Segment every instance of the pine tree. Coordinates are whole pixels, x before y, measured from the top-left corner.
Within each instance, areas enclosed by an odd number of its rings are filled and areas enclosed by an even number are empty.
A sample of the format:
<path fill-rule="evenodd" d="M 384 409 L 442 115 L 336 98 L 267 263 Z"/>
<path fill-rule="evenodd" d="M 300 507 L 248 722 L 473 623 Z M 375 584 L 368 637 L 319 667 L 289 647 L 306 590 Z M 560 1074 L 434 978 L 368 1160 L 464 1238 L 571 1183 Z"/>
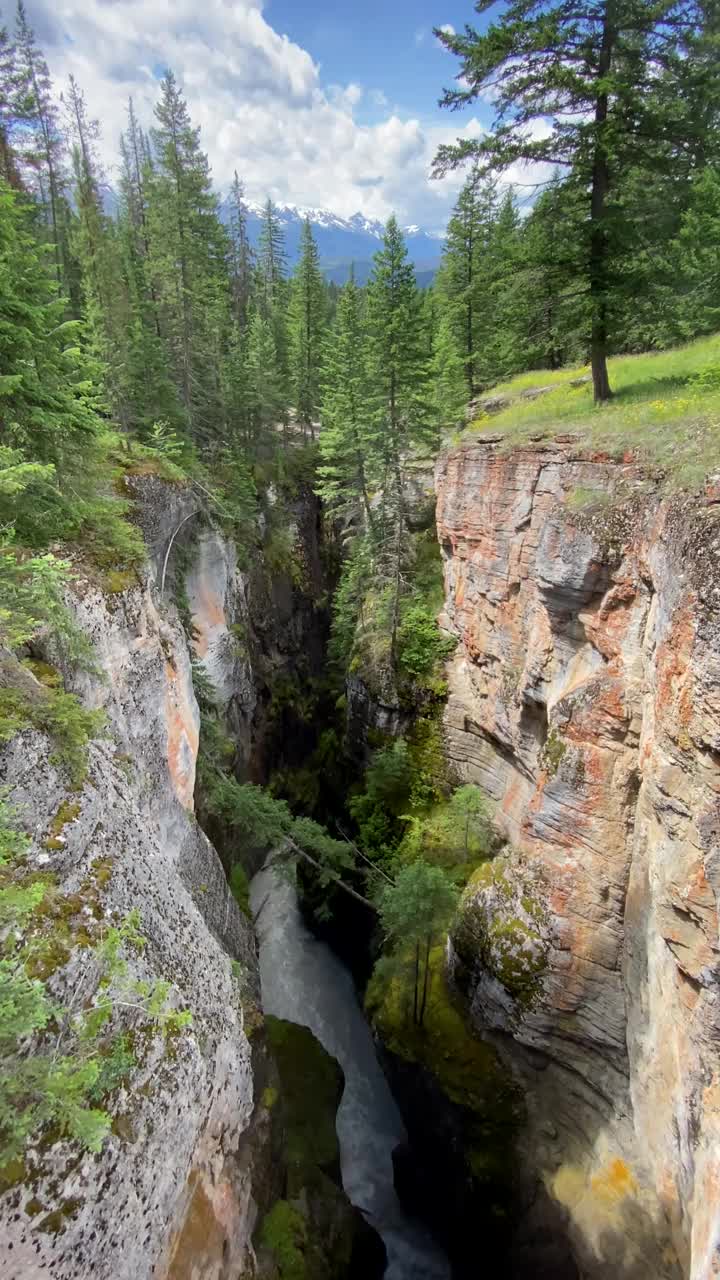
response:
<path fill-rule="evenodd" d="M 460 59 L 464 88 L 446 91 L 442 104 L 451 107 L 463 106 L 491 87 L 496 114 L 495 129 L 481 138 L 439 148 L 435 171 L 440 174 L 471 158 L 485 171 L 502 172 L 514 163 L 539 161 L 570 167 L 587 196 L 585 277 L 590 297 L 589 344 L 596 402 L 610 396 L 607 368 L 610 312 L 614 282 L 610 264 L 623 228 L 616 211 L 624 174 L 634 165 L 650 175 L 667 164 L 673 155 L 695 148 L 701 114 L 678 111 L 678 102 L 697 62 L 694 55 L 702 37 L 706 15 L 703 0 L 666 0 L 650 5 L 641 0 L 561 0 L 546 5 L 534 0 L 511 0 L 483 34 L 469 27 L 460 36 L 436 29 L 436 37 Z M 703 69 L 702 96 L 708 102 L 717 91 L 719 69 L 708 60 Z M 476 9 L 482 15 L 491 8 L 491 0 L 477 0 Z M 542 134 L 531 127 L 542 121 Z"/>
<path fill-rule="evenodd" d="M 289 315 L 291 372 L 293 400 L 298 423 L 302 426 L 304 437 L 309 432 L 313 440 L 319 408 L 321 376 L 321 360 L 325 313 L 324 283 L 320 269 L 318 252 L 308 217 L 303 222 L 300 246 L 300 257 L 292 280 Z"/>
<path fill-rule="evenodd" d="M 275 352 L 276 367 L 273 377 L 279 396 L 279 420 L 286 424 L 290 393 L 289 342 L 287 319 L 288 293 L 286 257 L 284 236 L 273 201 L 269 197 L 264 208 L 258 250 L 258 303 L 271 326 Z"/>
<path fill-rule="evenodd" d="M 272 322 L 259 307 L 250 312 L 245 370 L 245 391 L 247 402 L 248 433 L 254 456 L 273 452 L 276 445 L 274 432 L 280 422 L 286 404 L 279 366 Z"/>
<path fill-rule="evenodd" d="M 380 516 L 383 557 L 380 566 L 391 585 L 391 659 L 394 667 L 397 660 L 397 638 L 403 582 L 403 564 L 407 548 L 407 520 L 404 473 L 408 456 L 413 447 L 433 443 L 436 431 L 430 419 L 427 380 L 428 373 L 423 337 L 422 311 L 412 264 L 408 260 L 407 249 L 395 217 L 391 217 L 386 226 L 381 250 L 375 255 L 373 272 L 368 288 L 369 372 L 373 401 L 372 431 L 369 446 L 370 457 L 383 478 L 383 499 Z"/>
<path fill-rule="evenodd" d="M 36 176 L 41 203 L 47 221 L 54 250 L 58 283 L 69 292 L 71 273 L 68 224 L 69 216 L 67 201 L 66 144 L 53 96 L 52 84 L 47 64 L 37 45 L 33 29 L 29 23 L 23 0 L 18 0 L 16 46 L 19 89 L 23 101 L 22 114 L 29 133 L 26 144 L 25 163 Z"/>
<path fill-rule="evenodd" d="M 287 262 L 283 232 L 272 200 L 268 196 L 263 211 L 259 245 L 258 272 L 262 304 L 268 317 L 284 303 Z"/>
<path fill-rule="evenodd" d="M 539 196 L 524 223 L 519 240 L 515 271 L 510 282 L 515 298 L 515 342 L 525 367 L 556 369 L 567 363 L 582 361 L 587 357 L 583 336 L 589 330 L 588 301 L 583 285 L 582 241 L 583 197 L 573 183 L 564 182 L 556 175 Z"/>
<path fill-rule="evenodd" d="M 362 312 L 361 296 L 352 271 L 350 279 L 340 294 L 335 325 L 326 342 L 324 361 L 324 389 L 321 414 L 322 428 L 319 439 L 322 462 L 318 469 L 318 490 L 328 511 L 349 523 L 354 523 L 358 517 L 366 533 L 374 530 L 370 495 L 372 456 L 371 408 L 367 366 L 367 344 Z"/>
<path fill-rule="evenodd" d="M 42 546 L 49 538 L 68 536 L 80 523 L 86 487 L 93 481 L 92 458 L 102 425 L 95 408 L 98 391 L 94 371 L 80 344 L 79 323 L 65 319 L 63 298 L 59 297 L 53 267 L 35 235 L 33 215 L 26 202 L 0 180 L 0 430 L 3 483 L 0 498 L 0 522 L 6 530 L 14 527 L 21 541 Z"/>
<path fill-rule="evenodd" d="M 445 427 L 457 427 L 462 420 L 468 401 L 468 391 L 465 362 L 460 354 L 451 312 L 446 308 L 441 314 L 435 330 L 433 351 L 431 359 L 432 395 L 438 423 Z"/>
<path fill-rule="evenodd" d="M 229 242 L 218 215 L 218 202 L 211 186 L 208 160 L 200 145 L 199 129 L 192 125 L 187 106 L 172 72 L 167 73 L 161 83 L 161 97 L 155 109 L 157 124 L 152 133 L 155 165 L 144 167 L 149 238 L 148 277 L 155 296 L 159 326 L 169 354 L 176 385 L 193 434 L 209 443 L 221 427 L 226 415 L 222 403 L 222 358 L 230 326 L 230 306 L 228 268 Z"/>
<path fill-rule="evenodd" d="M 120 210 L 117 223 L 117 244 L 127 308 L 126 333 L 127 340 L 123 373 L 123 389 L 129 426 L 143 437 L 150 436 L 157 422 L 166 423 L 172 430 L 182 430 L 187 424 L 171 374 L 167 349 L 162 339 L 157 301 L 149 270 L 150 246 L 147 206 L 147 187 L 152 165 L 146 157 L 141 134 L 131 100 L 128 105 L 128 128 L 121 138 Z"/>
<path fill-rule="evenodd" d="M 17 122 L 17 92 L 16 49 L 5 26 L 0 25 L 0 180 L 17 189 L 22 186 L 14 142 L 14 133 Z"/>
<path fill-rule="evenodd" d="M 240 331 L 244 330 L 247 323 L 248 310 L 252 291 L 253 267 L 253 254 L 247 234 L 247 215 L 244 200 L 244 188 L 235 170 L 230 195 L 230 224 L 229 228 L 231 251 L 230 255 L 232 303 L 236 323 Z"/>
<path fill-rule="evenodd" d="M 457 351 L 463 359 L 467 384 L 467 400 L 471 399 L 478 388 L 476 369 L 477 352 L 480 344 L 478 331 L 484 300 L 478 297 L 477 268 L 487 229 L 488 219 L 495 202 L 495 188 L 493 184 L 483 184 L 478 171 L 474 170 L 464 185 L 448 224 L 442 263 L 438 280 L 438 293 L 445 319 L 445 344 L 449 339 L 450 331 L 455 335 Z"/>
<path fill-rule="evenodd" d="M 74 196 L 77 213 L 74 241 L 74 249 L 81 268 L 85 315 L 97 354 L 105 367 L 107 389 L 112 407 L 123 427 L 127 429 L 130 424 L 129 409 L 123 383 L 128 325 L 126 294 L 122 284 L 116 229 L 104 213 L 101 192 L 102 177 L 97 155 L 99 124 L 88 117 L 84 96 L 75 79 L 71 75 L 67 92 L 63 97 L 73 144 L 72 159 L 74 178 Z"/>

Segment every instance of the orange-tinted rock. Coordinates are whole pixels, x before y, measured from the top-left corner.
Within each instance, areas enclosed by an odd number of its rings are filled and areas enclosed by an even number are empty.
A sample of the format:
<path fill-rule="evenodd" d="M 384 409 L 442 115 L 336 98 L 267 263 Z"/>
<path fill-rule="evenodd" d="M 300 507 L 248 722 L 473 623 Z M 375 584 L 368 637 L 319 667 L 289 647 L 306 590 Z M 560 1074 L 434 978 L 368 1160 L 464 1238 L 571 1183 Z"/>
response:
<path fill-rule="evenodd" d="M 497 818 L 515 849 L 507 875 L 533 873 L 536 908 L 549 928 L 547 963 L 530 1001 L 497 992 L 497 977 L 462 955 L 464 981 L 476 1025 L 496 1040 L 525 1086 L 530 1117 L 526 1153 L 551 1194 L 565 1207 L 584 1274 L 704 1278 L 717 1274 L 720 1238 L 720 1054 L 718 899 L 720 882 L 720 528 L 704 501 L 640 495 L 641 474 L 631 455 L 618 464 L 601 454 L 583 454 L 575 443 L 546 442 L 508 451 L 497 441 L 455 448 L 437 465 L 438 533 L 445 560 L 446 608 L 441 622 L 461 640 L 448 668 L 449 697 L 445 717 L 447 753 L 459 776 L 483 786 L 496 801 Z M 487 888 L 466 893 L 462 912 L 471 920 L 487 908 Z M 607 496 L 584 511 L 574 509 L 583 490 Z M 538 1136 L 551 1120 L 558 1139 Z"/>

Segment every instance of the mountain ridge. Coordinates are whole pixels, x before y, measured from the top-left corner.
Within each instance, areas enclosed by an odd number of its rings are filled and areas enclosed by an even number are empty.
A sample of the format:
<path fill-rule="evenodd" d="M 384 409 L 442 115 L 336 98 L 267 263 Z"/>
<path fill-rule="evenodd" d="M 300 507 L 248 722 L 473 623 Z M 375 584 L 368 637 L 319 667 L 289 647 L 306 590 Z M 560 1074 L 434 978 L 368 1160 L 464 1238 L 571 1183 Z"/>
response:
<path fill-rule="evenodd" d="M 368 218 L 359 212 L 346 218 L 322 208 L 305 207 L 277 201 L 275 207 L 284 235 L 288 262 L 292 266 L 299 257 L 301 231 L 305 216 L 309 217 L 318 248 L 321 266 L 327 279 L 337 284 L 346 283 L 353 265 L 358 283 L 365 284 L 372 267 L 372 259 L 382 243 L 384 225 L 380 220 Z M 415 224 L 402 227 L 410 258 L 418 271 L 418 284 L 430 284 L 440 261 L 444 239 L 441 234 L 427 231 Z M 253 247 L 257 247 L 261 232 L 263 204 L 245 200 L 248 236 Z M 229 201 L 222 201 L 221 216 L 228 220 Z"/>

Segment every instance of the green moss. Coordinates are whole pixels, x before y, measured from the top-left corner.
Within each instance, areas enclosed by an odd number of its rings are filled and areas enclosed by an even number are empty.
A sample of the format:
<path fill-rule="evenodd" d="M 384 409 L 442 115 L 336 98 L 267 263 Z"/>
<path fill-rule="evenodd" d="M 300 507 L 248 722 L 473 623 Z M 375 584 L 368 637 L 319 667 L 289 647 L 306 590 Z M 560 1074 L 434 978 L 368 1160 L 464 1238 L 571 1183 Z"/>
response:
<path fill-rule="evenodd" d="M 59 1208 L 47 1214 L 37 1225 L 37 1230 L 44 1233 L 53 1234 L 61 1234 L 66 1230 L 67 1224 L 66 1219 L 75 1216 L 81 1207 L 82 1202 L 76 1199 L 68 1199 L 62 1203 Z"/>
<path fill-rule="evenodd" d="M 64 828 L 78 817 L 81 811 L 81 805 L 77 802 L 65 800 L 61 804 L 50 825 L 48 837 L 44 843 L 46 848 L 54 848 L 63 847 L 64 841 L 59 840 Z"/>
<path fill-rule="evenodd" d="M 55 749 L 50 757 L 51 762 L 65 766 L 69 772 L 72 783 L 78 786 L 83 782 L 87 772 L 87 751 L 90 740 L 101 732 L 105 722 L 105 715 L 101 710 L 87 711 L 75 696 L 59 689 L 51 688 L 37 691 L 37 697 L 31 697 L 27 690 L 14 687 L 0 689 L 0 741 L 7 741 L 26 728 L 32 727 L 49 735 L 53 740 Z"/>
<path fill-rule="evenodd" d="M 60 671 L 49 663 L 37 659 L 27 658 L 23 660 L 22 665 L 31 672 L 38 681 L 46 688 L 56 688 L 62 685 L 62 676 Z"/>
<path fill-rule="evenodd" d="M 336 1169 L 338 1158 L 338 1144 L 335 1126 L 336 1113 L 342 1092 L 342 1073 L 337 1063 L 322 1047 L 307 1028 L 266 1015 L 265 1022 L 266 1034 L 279 1074 L 287 1155 L 290 1168 L 289 1185 L 298 1188 L 313 1166 L 328 1170 Z"/>
<path fill-rule="evenodd" d="M 567 750 L 567 745 L 554 727 L 549 733 L 543 749 L 541 761 L 544 768 L 550 777 L 554 777 Z"/>
<path fill-rule="evenodd" d="M 268 1110 L 272 1110 L 278 1100 L 279 1094 L 277 1089 L 272 1086 L 267 1086 L 263 1091 L 261 1097 L 262 1105 Z"/>
<path fill-rule="evenodd" d="M 431 954 L 432 983 L 423 1027 L 416 1026 L 412 1019 L 412 981 L 396 975 L 389 980 L 377 969 L 369 986 L 366 1001 L 368 1010 L 385 1046 L 396 1056 L 419 1065 L 429 1071 L 449 1102 L 462 1109 L 463 1151 L 469 1174 L 489 1192 L 486 1207 L 493 1213 L 495 1203 L 504 1204 L 513 1176 L 513 1137 L 524 1117 L 520 1094 L 493 1048 L 472 1033 L 462 1012 L 451 995 L 444 976 L 444 950 L 438 946 Z"/>
<path fill-rule="evenodd" d="M 585 511 L 596 510 L 610 505 L 612 500 L 610 494 L 605 490 L 576 486 L 568 495 L 566 503 L 570 511 Z"/>
<path fill-rule="evenodd" d="M 452 928 L 452 941 L 461 963 L 471 969 L 480 963 L 485 970 L 499 981 L 513 998 L 519 1010 L 524 1011 L 531 1007 L 539 993 L 547 962 L 547 946 L 544 927 L 545 911 L 527 883 L 504 857 L 498 857 L 477 869 L 469 881 Z"/>
<path fill-rule="evenodd" d="M 252 914 L 250 904 L 250 888 L 247 874 L 240 863 L 235 863 L 231 870 L 229 878 L 230 889 L 241 911 L 251 920 Z"/>
<path fill-rule="evenodd" d="M 0 1195 L 25 1181 L 27 1177 L 27 1167 L 25 1162 L 22 1158 L 16 1157 L 4 1162 L 0 1161 Z"/>
<path fill-rule="evenodd" d="M 368 987 L 366 1006 L 387 1048 L 402 1059 L 423 1064 L 433 1073 L 443 1091 L 450 1100 L 477 1113 L 485 1114 L 489 1101 L 504 1090 L 505 1075 L 499 1065 L 495 1050 L 471 1032 L 463 1015 L 451 996 L 444 974 L 444 948 L 438 947 L 431 952 L 431 984 L 423 1027 L 418 1027 L 412 1023 L 413 984 L 410 976 L 396 975 L 389 979 L 376 973 Z"/>
<path fill-rule="evenodd" d="M 136 572 L 132 569 L 111 569 L 104 574 L 103 583 L 103 588 L 106 594 L 114 595 L 122 593 L 137 585 L 138 579 Z"/>
<path fill-rule="evenodd" d="M 280 1280 L 313 1280 L 308 1275 L 304 1251 L 307 1245 L 307 1224 L 301 1213 L 286 1200 L 277 1200 L 263 1221 L 260 1235 L 261 1243 L 271 1250 L 278 1268 Z"/>

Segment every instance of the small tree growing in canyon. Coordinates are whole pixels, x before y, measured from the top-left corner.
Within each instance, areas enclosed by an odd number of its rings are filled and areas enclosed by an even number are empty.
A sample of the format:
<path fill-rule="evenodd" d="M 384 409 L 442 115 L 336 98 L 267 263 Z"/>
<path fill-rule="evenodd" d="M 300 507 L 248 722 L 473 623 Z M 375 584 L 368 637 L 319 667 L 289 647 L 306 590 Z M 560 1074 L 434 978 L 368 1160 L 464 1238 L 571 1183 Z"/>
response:
<path fill-rule="evenodd" d="M 458 891 L 446 873 L 440 868 L 419 860 L 408 864 L 399 871 L 394 882 L 385 886 L 380 895 L 379 908 L 388 954 L 381 963 L 393 970 L 405 965 L 411 956 L 413 980 L 413 1024 L 422 1027 L 430 988 L 430 962 L 431 950 L 447 927 L 456 906 Z"/>

